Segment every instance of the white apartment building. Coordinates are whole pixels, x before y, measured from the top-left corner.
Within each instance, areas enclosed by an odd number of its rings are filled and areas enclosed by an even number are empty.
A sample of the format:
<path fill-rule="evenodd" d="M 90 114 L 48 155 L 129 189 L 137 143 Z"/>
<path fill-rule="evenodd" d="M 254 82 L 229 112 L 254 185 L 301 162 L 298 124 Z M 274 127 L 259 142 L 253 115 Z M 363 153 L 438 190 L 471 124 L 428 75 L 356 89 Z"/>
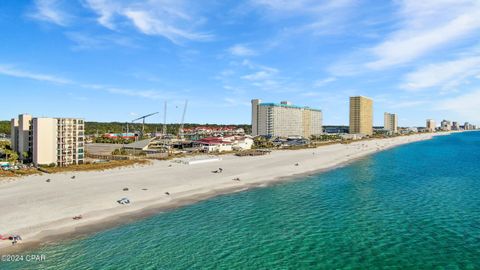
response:
<path fill-rule="evenodd" d="M 384 115 L 384 129 L 389 131 L 392 133 L 397 133 L 398 131 L 398 118 L 397 114 L 394 114 L 385 112 Z"/>
<path fill-rule="evenodd" d="M 442 130 L 447 131 L 451 131 L 452 129 L 451 122 L 447 120 L 443 120 L 441 123 L 441 126 Z"/>
<path fill-rule="evenodd" d="M 454 130 L 459 130 L 460 128 L 459 124 L 457 123 L 459 122 L 453 121 L 452 124 L 451 129 Z"/>
<path fill-rule="evenodd" d="M 11 119 L 11 145 L 12 149 L 17 151 L 21 160 L 28 158 L 23 155 L 26 153 L 31 153 L 31 126 L 32 116 L 27 114 L 19 115 L 18 119 Z"/>
<path fill-rule="evenodd" d="M 426 127 L 429 132 L 434 132 L 436 129 L 436 124 L 435 120 L 431 119 L 427 119 L 426 122 Z"/>
<path fill-rule="evenodd" d="M 263 135 L 278 137 L 300 136 L 308 138 L 312 135 L 318 135 L 322 134 L 322 110 L 314 109 L 307 107 L 303 107 L 292 105 L 291 102 L 283 101 L 280 104 L 276 103 L 262 103 L 260 99 L 252 99 L 252 136 Z"/>
<path fill-rule="evenodd" d="M 477 129 L 476 125 L 470 124 L 469 122 L 465 122 L 465 123 L 463 127 L 464 130 L 473 130 Z"/>
<path fill-rule="evenodd" d="M 33 117 L 27 114 L 22 114 L 16 119 L 11 119 L 11 143 L 12 147 L 19 155 L 21 160 L 26 161 L 30 161 L 37 165 L 47 165 L 54 164 L 58 166 L 64 166 L 84 163 L 84 120 L 75 118 L 61 118 Z"/>

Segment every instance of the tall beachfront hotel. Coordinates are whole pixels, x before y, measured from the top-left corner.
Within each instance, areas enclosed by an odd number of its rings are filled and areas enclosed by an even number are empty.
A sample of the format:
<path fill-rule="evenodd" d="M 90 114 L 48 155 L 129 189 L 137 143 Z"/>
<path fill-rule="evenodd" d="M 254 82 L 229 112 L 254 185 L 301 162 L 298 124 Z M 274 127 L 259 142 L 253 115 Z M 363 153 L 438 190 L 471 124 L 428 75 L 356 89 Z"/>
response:
<path fill-rule="evenodd" d="M 373 135 L 373 103 L 372 99 L 366 97 L 360 96 L 356 96 L 354 97 L 350 97 L 350 105 L 349 128 L 349 133 L 352 134 Z"/>
<path fill-rule="evenodd" d="M 21 114 L 18 118 L 11 120 L 11 143 L 12 149 L 18 153 L 21 160 L 30 160 L 36 165 L 47 165 L 54 164 L 58 166 L 64 166 L 84 163 L 84 120 L 75 118 L 58 118 L 36 117 L 26 114 Z"/>
<path fill-rule="evenodd" d="M 279 137 L 300 136 L 308 138 L 312 135 L 318 135 L 322 134 L 322 110 L 292 105 L 292 103 L 287 101 L 283 101 L 279 103 L 262 103 L 260 99 L 252 99 L 252 135 L 254 136 L 261 135 Z"/>
<path fill-rule="evenodd" d="M 398 118 L 397 114 L 394 114 L 385 112 L 384 115 L 384 129 L 392 133 L 397 133 L 398 131 Z"/>
<path fill-rule="evenodd" d="M 435 120 L 431 119 L 427 119 L 426 122 L 426 129 L 430 132 L 434 132 L 436 129 L 436 124 Z"/>

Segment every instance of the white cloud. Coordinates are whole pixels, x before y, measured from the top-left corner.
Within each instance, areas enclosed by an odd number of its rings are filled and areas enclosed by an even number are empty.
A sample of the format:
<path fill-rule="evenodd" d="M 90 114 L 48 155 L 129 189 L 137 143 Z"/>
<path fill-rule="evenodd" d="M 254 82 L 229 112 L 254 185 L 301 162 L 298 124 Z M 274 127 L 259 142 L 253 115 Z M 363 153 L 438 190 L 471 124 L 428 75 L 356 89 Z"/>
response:
<path fill-rule="evenodd" d="M 461 41 L 463 39 L 477 34 L 480 29 L 480 2 L 475 0 L 448 0 L 430 1 L 404 0 L 400 2 L 400 28 L 389 35 L 384 41 L 370 49 L 375 59 L 366 64 L 367 67 L 373 69 L 382 69 L 411 62 L 444 46 Z"/>
<path fill-rule="evenodd" d="M 243 60 L 240 64 L 241 66 L 246 67 L 249 73 L 240 77 L 243 80 L 248 82 L 252 86 L 264 91 L 268 91 L 271 93 L 299 93 L 303 87 L 299 87 L 298 82 L 288 77 L 284 76 L 279 76 L 280 72 L 278 69 L 271 67 L 255 63 L 248 60 Z"/>
<path fill-rule="evenodd" d="M 224 100 L 226 104 L 225 105 L 226 107 L 237 106 L 242 106 L 246 107 L 251 106 L 250 102 L 246 101 L 243 100 L 236 97 L 225 97 Z"/>
<path fill-rule="evenodd" d="M 81 50 L 102 49 L 106 49 L 111 48 L 112 45 L 116 45 L 124 47 L 136 48 L 140 47 L 129 38 L 124 36 L 116 35 L 105 35 L 97 36 L 80 32 L 68 32 L 64 34 L 76 44 L 72 46 L 72 50 Z"/>
<path fill-rule="evenodd" d="M 426 104 L 426 101 L 420 100 L 408 100 L 406 101 L 398 101 L 395 103 L 389 105 L 389 108 L 399 109 L 400 108 L 406 108 L 417 107 L 417 106 Z"/>
<path fill-rule="evenodd" d="M 231 76 L 232 75 L 236 73 L 232 70 L 228 69 L 226 70 L 224 70 L 220 72 L 220 76 L 225 77 Z"/>
<path fill-rule="evenodd" d="M 300 18 L 294 22 L 288 20 L 288 25 L 282 27 L 277 37 L 269 43 L 269 47 L 278 46 L 285 43 L 285 39 L 290 39 L 295 36 L 314 35 L 314 36 L 325 35 L 337 35 L 345 30 L 350 22 L 350 16 L 353 12 L 358 0 L 297 0 L 293 1 L 289 0 L 250 0 L 251 6 L 264 10 L 263 14 L 266 14 L 268 19 L 275 21 L 292 17 L 296 17 Z"/>
<path fill-rule="evenodd" d="M 68 92 L 68 96 L 69 96 L 74 100 L 83 101 L 87 101 L 88 99 L 88 98 L 83 96 L 79 96 L 75 94 L 70 92 L 69 94 Z"/>
<path fill-rule="evenodd" d="M 10 66 L 0 65 L 0 74 L 13 77 L 30 79 L 39 81 L 43 81 L 52 83 L 61 84 L 67 84 L 72 83 L 71 81 L 58 76 L 44 74 L 21 70 L 14 68 Z"/>
<path fill-rule="evenodd" d="M 173 99 L 181 97 L 177 92 L 173 92 L 154 90 L 133 89 L 125 88 L 121 88 L 113 86 L 98 84 L 78 84 L 79 87 L 85 88 L 108 92 L 108 93 L 121 95 L 135 97 L 139 97 L 154 100 L 158 100 Z"/>
<path fill-rule="evenodd" d="M 232 94 L 239 95 L 244 95 L 246 93 L 245 89 L 241 88 L 242 87 L 228 85 L 224 85 L 223 88 L 224 89 L 228 92 Z"/>
<path fill-rule="evenodd" d="M 113 2 L 109 0 L 86 0 L 86 4 L 96 13 L 99 15 L 98 20 L 97 18 L 98 23 L 107 28 L 111 29 L 115 29 L 115 25 L 112 21 L 112 19 L 114 15 L 118 10 L 117 3 L 120 3 L 118 2 Z"/>
<path fill-rule="evenodd" d="M 263 65 L 257 64 L 247 59 L 244 59 L 241 63 L 241 65 L 246 67 L 252 70 L 264 70 L 269 72 L 274 73 L 278 72 L 278 69 L 270 67 Z"/>
<path fill-rule="evenodd" d="M 158 19 L 153 15 L 146 11 L 140 10 L 128 10 L 123 14 L 131 20 L 138 30 L 145 34 L 150 35 L 158 35 L 163 36 L 175 43 L 178 43 L 180 38 L 191 40 L 203 41 L 211 38 L 211 36 L 207 34 L 197 33 L 182 29 Z"/>
<path fill-rule="evenodd" d="M 249 74 L 241 77 L 246 80 L 253 81 L 264 80 L 269 78 L 273 76 L 276 72 L 269 71 L 265 70 L 261 70 L 254 73 Z"/>
<path fill-rule="evenodd" d="M 240 78 L 251 81 L 258 81 L 271 79 L 272 77 L 278 73 L 278 70 L 274 68 L 269 67 L 255 64 L 247 60 L 244 60 L 242 64 L 242 65 L 246 66 L 250 69 L 257 70 L 256 72 L 245 75 Z"/>
<path fill-rule="evenodd" d="M 456 60 L 427 65 L 413 72 L 406 75 L 402 88 L 407 90 L 416 91 L 433 87 L 438 87 L 444 90 L 448 90 L 449 88 L 456 87 L 470 77 L 477 75 L 480 71 L 480 57 L 471 57 L 467 57 Z"/>
<path fill-rule="evenodd" d="M 319 88 L 329 83 L 336 81 L 336 78 L 334 77 L 329 77 L 327 78 L 315 81 L 314 83 L 314 87 Z"/>
<path fill-rule="evenodd" d="M 9 66 L 4 65 L 0 65 L 0 75 L 40 81 L 57 84 L 67 85 L 73 86 L 109 92 L 109 93 L 122 95 L 135 97 L 139 97 L 156 100 L 168 98 L 175 98 L 179 96 L 177 92 L 172 92 L 153 90 L 131 89 L 121 88 L 99 84 L 86 84 L 77 82 L 67 79 L 58 76 L 38 73 L 16 69 Z"/>
<path fill-rule="evenodd" d="M 193 28 L 201 22 L 202 18 L 194 17 L 186 11 L 192 12 L 192 9 L 185 5 L 183 1 L 171 1 L 155 0 L 140 2 L 123 2 L 108 0 L 87 0 L 86 5 L 100 16 L 97 20 L 99 24 L 112 30 L 116 29 L 125 22 L 131 23 L 139 32 L 147 35 L 162 36 L 175 43 L 180 43 L 181 40 L 186 40 L 203 41 L 211 39 L 212 35 L 194 31 Z"/>
<path fill-rule="evenodd" d="M 101 88 L 101 89 L 114 94 L 119 94 L 127 96 L 139 97 L 156 100 L 161 99 L 165 99 L 166 95 L 165 93 L 160 92 L 153 90 L 147 90 L 129 89 L 105 86 Z"/>
<path fill-rule="evenodd" d="M 319 92 L 310 91 L 302 93 L 301 92 L 301 96 L 306 97 L 318 97 L 323 95 L 325 93 Z"/>
<path fill-rule="evenodd" d="M 352 0 L 298 0 L 294 1 L 288 0 L 250 0 L 253 5 L 266 7 L 268 9 L 275 12 L 282 12 L 287 13 L 284 15 L 292 15 L 295 13 L 316 13 L 325 11 L 335 9 L 343 8 L 347 6 L 351 6 L 356 1 Z"/>
<path fill-rule="evenodd" d="M 463 94 L 456 97 L 451 97 L 442 101 L 438 102 L 437 110 L 442 111 L 446 111 L 459 117 L 462 117 L 462 121 L 475 122 L 480 123 L 480 115 L 479 111 L 480 105 L 480 90 L 475 90 L 468 93 Z"/>
<path fill-rule="evenodd" d="M 34 13 L 28 15 L 31 17 L 38 20 L 50 22 L 62 26 L 67 26 L 68 15 L 61 10 L 59 0 L 35 0 L 34 5 Z"/>
<path fill-rule="evenodd" d="M 209 40 L 213 37 L 211 34 L 198 32 L 194 30 L 206 20 L 195 14 L 196 10 L 191 3 L 188 3 L 184 0 L 171 1 L 165 0 L 127 1 L 103 0 L 81 0 L 82 6 L 94 12 L 97 16 L 96 20 L 98 24 L 113 31 L 122 32 L 126 26 L 132 26 L 141 33 L 146 35 L 159 36 L 166 38 L 175 43 L 179 43 L 184 40 L 201 41 Z M 46 0 L 35 0 L 34 12 L 28 15 L 35 19 L 49 22 L 66 27 L 72 20 L 67 20 L 72 16 L 67 12 L 66 5 L 74 1 Z"/>
<path fill-rule="evenodd" d="M 329 73 L 335 76 L 341 77 L 346 76 L 354 76 L 366 71 L 364 67 L 363 57 L 356 54 L 348 56 L 342 56 L 335 62 L 330 65 L 326 69 Z"/>
<path fill-rule="evenodd" d="M 251 56 L 256 55 L 256 52 L 253 50 L 244 45 L 240 44 L 236 44 L 228 49 L 228 50 L 232 55 L 239 56 Z"/>

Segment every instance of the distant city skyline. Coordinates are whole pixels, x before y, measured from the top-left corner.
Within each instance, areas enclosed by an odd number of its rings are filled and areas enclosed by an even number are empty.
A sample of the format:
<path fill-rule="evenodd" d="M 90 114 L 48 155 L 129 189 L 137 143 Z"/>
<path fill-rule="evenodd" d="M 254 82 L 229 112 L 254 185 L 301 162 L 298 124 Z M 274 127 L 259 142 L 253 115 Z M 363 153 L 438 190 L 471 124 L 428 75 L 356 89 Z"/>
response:
<path fill-rule="evenodd" d="M 480 53 L 478 39 L 480 28 L 480 2 L 475 0 L 418 1 L 414 0 L 384 1 L 362 0 L 309 0 L 183 1 L 144 0 L 134 1 L 90 0 L 33 0 L 29 1 L 1 1 L 0 6 L 0 89 L 1 101 L 0 120 L 8 120 L 25 111 L 37 116 L 83 118 L 87 121 L 127 122 L 151 112 L 161 112 L 146 121 L 150 123 L 163 123 L 163 101 L 168 100 L 167 123 L 180 122 L 185 99 L 189 100 L 185 123 L 247 124 L 251 122 L 251 99 L 285 100 L 323 110 L 323 125 L 349 125 L 349 97 L 361 95 L 373 98 L 373 126 L 383 126 L 385 111 L 398 114 L 398 126 L 425 126 L 426 119 L 434 119 L 438 124 L 444 119 L 454 122 L 480 124 Z"/>

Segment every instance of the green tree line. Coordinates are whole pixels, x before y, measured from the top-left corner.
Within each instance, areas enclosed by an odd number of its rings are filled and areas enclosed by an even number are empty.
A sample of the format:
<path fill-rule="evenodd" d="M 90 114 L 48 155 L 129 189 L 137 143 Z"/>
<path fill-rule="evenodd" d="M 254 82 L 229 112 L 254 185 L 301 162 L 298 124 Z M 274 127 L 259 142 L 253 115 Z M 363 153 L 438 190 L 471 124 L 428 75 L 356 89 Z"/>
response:
<path fill-rule="evenodd" d="M 0 133 L 9 134 L 10 134 L 10 121 L 0 121 Z"/>
<path fill-rule="evenodd" d="M 18 154 L 14 151 L 11 149 L 9 141 L 0 141 L 0 157 L 5 158 L 5 160 L 11 162 L 15 162 L 18 158 Z"/>
<path fill-rule="evenodd" d="M 116 122 L 85 122 L 85 133 L 88 135 L 99 134 L 99 135 L 110 132 L 111 133 L 115 133 L 126 132 L 126 123 Z M 243 128 L 247 134 L 251 133 L 251 126 L 246 124 L 238 125 L 201 124 L 189 123 L 184 124 L 184 128 L 191 128 L 199 126 L 210 126 L 217 127 L 234 126 L 239 128 Z M 158 131 L 158 132 L 162 132 L 163 128 L 163 124 L 154 124 L 150 123 L 145 125 L 145 132 L 150 133 Z M 10 134 L 10 121 L 0 121 L 0 133 Z M 177 134 L 180 126 L 180 124 L 167 124 L 167 132 L 170 134 Z M 138 123 L 133 124 L 129 123 L 129 132 L 137 131 L 141 131 L 142 125 Z"/>
<path fill-rule="evenodd" d="M 85 134 L 95 134 L 114 133 L 126 132 L 126 123 L 114 122 L 85 122 Z M 228 125 L 208 124 L 204 124 L 186 123 L 183 128 L 191 128 L 199 126 L 209 126 L 218 127 L 233 126 L 239 128 L 243 128 L 247 134 L 251 132 L 251 125 Z M 145 123 L 145 133 L 159 132 L 163 132 L 163 124 L 157 124 Z M 172 134 L 177 134 L 181 124 L 167 124 L 167 133 Z M 142 124 L 136 123 L 135 124 L 129 123 L 128 126 L 129 132 L 141 131 L 142 127 Z"/>

